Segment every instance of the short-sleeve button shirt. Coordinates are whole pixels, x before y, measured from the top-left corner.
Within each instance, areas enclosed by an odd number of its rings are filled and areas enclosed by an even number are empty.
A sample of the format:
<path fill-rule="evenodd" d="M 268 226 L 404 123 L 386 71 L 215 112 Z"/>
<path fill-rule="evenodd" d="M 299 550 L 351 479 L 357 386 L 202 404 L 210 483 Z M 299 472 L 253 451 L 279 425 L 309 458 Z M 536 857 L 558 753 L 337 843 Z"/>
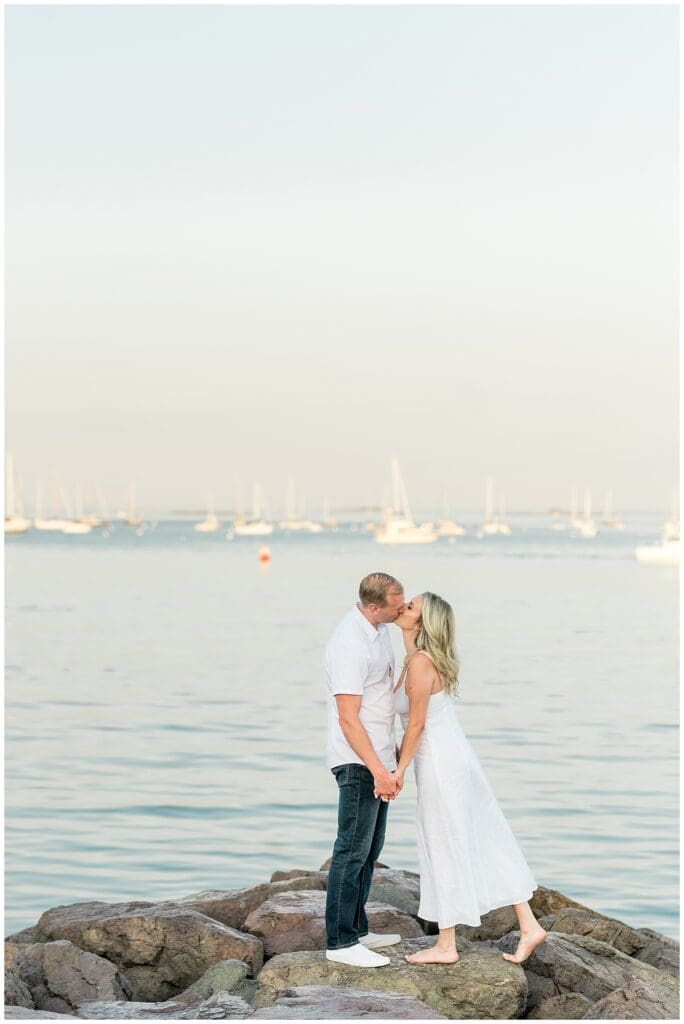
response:
<path fill-rule="evenodd" d="M 348 743 L 340 726 L 335 695 L 345 693 L 358 695 L 362 697 L 359 717 L 381 762 L 388 770 L 393 771 L 397 766 L 394 727 L 395 713 L 392 697 L 395 668 L 395 659 L 388 627 L 380 623 L 376 629 L 355 605 L 336 627 L 325 649 L 324 664 L 328 695 L 328 719 L 327 764 L 329 769 L 345 763 L 364 763 Z"/>

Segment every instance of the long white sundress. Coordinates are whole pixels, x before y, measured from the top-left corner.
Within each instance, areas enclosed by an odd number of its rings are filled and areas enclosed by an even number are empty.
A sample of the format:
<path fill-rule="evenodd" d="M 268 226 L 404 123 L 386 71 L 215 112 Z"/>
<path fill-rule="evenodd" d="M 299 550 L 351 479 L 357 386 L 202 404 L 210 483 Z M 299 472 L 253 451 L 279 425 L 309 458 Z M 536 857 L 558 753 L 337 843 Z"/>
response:
<path fill-rule="evenodd" d="M 425 725 L 413 763 L 417 788 L 417 834 L 420 875 L 420 897 L 418 916 L 443 928 L 459 924 L 480 925 L 482 915 L 493 909 L 530 900 L 537 884 L 497 801 L 476 755 L 461 727 L 453 700 L 443 690 L 430 696 Z M 409 703 L 403 682 L 392 698 L 405 730 L 408 723 Z"/>

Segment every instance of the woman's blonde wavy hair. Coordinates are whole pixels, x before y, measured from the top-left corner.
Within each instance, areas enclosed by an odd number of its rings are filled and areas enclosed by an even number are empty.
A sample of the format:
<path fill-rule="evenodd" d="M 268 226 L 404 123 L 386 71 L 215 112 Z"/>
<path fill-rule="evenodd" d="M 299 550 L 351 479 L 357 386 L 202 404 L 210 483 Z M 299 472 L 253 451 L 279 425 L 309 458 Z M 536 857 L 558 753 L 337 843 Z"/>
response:
<path fill-rule="evenodd" d="M 416 640 L 416 647 L 430 655 L 441 678 L 444 689 L 451 697 L 457 695 L 459 665 L 455 645 L 455 621 L 453 609 L 443 598 L 430 592 L 423 592 L 422 597 L 422 605 Z"/>

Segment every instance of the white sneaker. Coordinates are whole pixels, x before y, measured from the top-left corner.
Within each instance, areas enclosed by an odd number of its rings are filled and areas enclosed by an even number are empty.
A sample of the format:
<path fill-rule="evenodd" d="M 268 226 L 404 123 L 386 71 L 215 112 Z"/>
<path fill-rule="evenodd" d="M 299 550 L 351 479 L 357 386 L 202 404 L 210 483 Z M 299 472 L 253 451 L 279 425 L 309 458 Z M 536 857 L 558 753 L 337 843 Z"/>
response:
<path fill-rule="evenodd" d="M 401 936 L 398 934 L 382 934 L 369 932 L 368 934 L 360 938 L 359 942 L 368 948 L 373 949 L 380 947 L 393 945 L 401 942 Z"/>
<path fill-rule="evenodd" d="M 370 949 L 360 943 L 353 946 L 334 950 L 326 949 L 326 959 L 336 962 L 361 967 L 378 967 L 388 965 L 391 960 L 386 956 L 375 953 Z"/>

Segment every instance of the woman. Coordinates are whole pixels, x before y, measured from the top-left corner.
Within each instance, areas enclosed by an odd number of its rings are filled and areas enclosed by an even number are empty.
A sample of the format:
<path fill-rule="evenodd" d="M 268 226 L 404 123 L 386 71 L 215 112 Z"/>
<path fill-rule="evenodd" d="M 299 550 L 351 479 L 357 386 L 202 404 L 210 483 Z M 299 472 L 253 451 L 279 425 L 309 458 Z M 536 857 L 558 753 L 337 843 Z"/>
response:
<path fill-rule="evenodd" d="M 475 754 L 460 725 L 452 697 L 457 688 L 458 667 L 454 646 L 454 615 L 449 603 L 428 591 L 410 601 L 394 623 L 402 629 L 406 653 L 403 671 L 394 692 L 395 708 L 400 715 L 404 731 L 396 773 L 402 786 L 406 770 L 413 758 L 417 790 L 417 825 L 420 872 L 420 918 L 439 923 L 439 939 L 435 946 L 404 957 L 410 963 L 451 963 L 459 960 L 455 937 L 455 924 L 480 925 L 480 916 L 500 906 L 513 905 L 520 928 L 520 937 L 515 954 L 502 953 L 504 959 L 521 964 L 546 937 L 527 902 L 537 886 L 521 850 L 499 806 Z"/>

